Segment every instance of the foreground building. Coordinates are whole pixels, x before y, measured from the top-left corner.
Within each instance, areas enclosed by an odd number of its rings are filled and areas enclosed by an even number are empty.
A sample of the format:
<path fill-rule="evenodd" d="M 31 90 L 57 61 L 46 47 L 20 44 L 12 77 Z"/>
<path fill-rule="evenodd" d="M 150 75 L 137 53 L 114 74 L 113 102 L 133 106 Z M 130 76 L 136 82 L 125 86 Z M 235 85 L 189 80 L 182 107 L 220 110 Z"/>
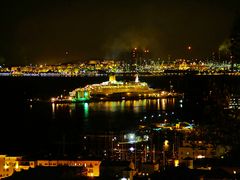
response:
<path fill-rule="evenodd" d="M 101 161 L 97 160 L 37 160 L 36 162 L 36 166 L 53 167 L 63 166 L 70 167 L 82 167 L 86 169 L 86 176 L 91 177 L 98 177 L 100 174 L 100 167 Z"/>
<path fill-rule="evenodd" d="M 181 164 L 185 164 L 191 169 L 193 169 L 194 168 L 193 163 L 193 161 L 197 159 L 201 159 L 205 158 L 210 159 L 214 157 L 215 153 L 215 149 L 214 149 L 212 144 L 208 144 L 202 141 L 183 141 L 181 146 L 178 149 L 178 155 L 179 163 Z"/>
<path fill-rule="evenodd" d="M 36 168 L 41 167 L 47 168 L 54 167 L 61 167 L 74 168 L 81 169 L 81 173 L 80 174 L 81 176 L 90 177 L 98 177 L 100 174 L 100 167 L 101 161 L 99 160 L 88 160 L 68 159 L 50 159 L 52 160 L 46 159 L 29 161 L 25 160 L 20 156 L 14 156 L 0 155 L 0 179 L 8 177 L 13 175 L 15 171 L 16 172 L 19 172 L 23 170 L 27 170 Z"/>
<path fill-rule="evenodd" d="M 10 176 L 16 171 L 18 172 L 24 169 L 25 170 L 29 168 L 31 166 L 27 167 L 21 165 L 21 163 L 22 157 L 20 156 L 14 156 L 0 155 L 0 179 Z"/>

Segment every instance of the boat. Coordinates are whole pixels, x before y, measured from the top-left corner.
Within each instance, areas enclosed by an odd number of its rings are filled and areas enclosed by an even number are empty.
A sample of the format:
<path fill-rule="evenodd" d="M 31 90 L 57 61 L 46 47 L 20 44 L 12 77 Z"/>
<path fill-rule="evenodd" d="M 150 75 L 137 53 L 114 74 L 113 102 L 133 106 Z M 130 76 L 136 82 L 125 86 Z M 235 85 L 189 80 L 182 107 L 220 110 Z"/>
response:
<path fill-rule="evenodd" d="M 75 102 L 79 102 L 103 100 L 114 100 L 145 99 L 160 98 L 175 97 L 181 95 L 178 93 L 173 92 L 175 91 L 165 91 L 157 89 L 150 88 L 146 82 L 140 82 L 137 74 L 134 81 L 126 82 L 121 81 L 117 81 L 115 75 L 110 75 L 109 77 L 109 81 L 104 82 L 97 84 L 86 85 L 85 87 L 81 88 L 77 88 L 70 92 L 68 97 L 56 98 L 52 99 L 53 102 L 60 101 L 67 102 L 65 101 Z"/>

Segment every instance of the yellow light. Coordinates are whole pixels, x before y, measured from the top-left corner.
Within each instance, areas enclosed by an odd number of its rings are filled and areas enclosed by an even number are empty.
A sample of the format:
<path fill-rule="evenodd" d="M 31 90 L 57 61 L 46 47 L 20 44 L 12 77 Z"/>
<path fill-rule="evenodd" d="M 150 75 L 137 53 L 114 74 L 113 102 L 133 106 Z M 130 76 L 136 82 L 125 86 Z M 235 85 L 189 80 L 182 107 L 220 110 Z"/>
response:
<path fill-rule="evenodd" d="M 174 160 L 174 166 L 177 167 L 179 166 L 179 160 Z"/>
<path fill-rule="evenodd" d="M 54 102 L 55 102 L 56 99 L 55 98 L 51 98 L 51 101 Z"/>
<path fill-rule="evenodd" d="M 206 157 L 202 155 L 198 155 L 197 158 L 200 159 L 204 158 Z"/>
<path fill-rule="evenodd" d="M 164 91 L 161 92 L 162 96 L 163 95 L 167 93 Z"/>
<path fill-rule="evenodd" d="M 4 169 L 8 169 L 9 167 L 6 163 L 4 166 Z"/>
<path fill-rule="evenodd" d="M 177 130 L 178 129 L 180 128 L 180 124 L 178 122 L 176 125 Z"/>
<path fill-rule="evenodd" d="M 18 169 L 19 167 L 18 161 L 17 163 L 16 161 L 15 169 Z"/>
<path fill-rule="evenodd" d="M 168 146 L 169 141 L 167 140 L 164 141 L 164 146 Z"/>

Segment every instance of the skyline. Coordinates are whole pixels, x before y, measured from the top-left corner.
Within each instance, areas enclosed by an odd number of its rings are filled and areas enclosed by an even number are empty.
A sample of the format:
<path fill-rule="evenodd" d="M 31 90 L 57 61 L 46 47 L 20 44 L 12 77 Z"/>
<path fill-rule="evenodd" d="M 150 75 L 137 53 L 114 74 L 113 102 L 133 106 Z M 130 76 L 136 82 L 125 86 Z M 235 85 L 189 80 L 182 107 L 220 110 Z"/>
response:
<path fill-rule="evenodd" d="M 128 50 L 136 47 L 150 49 L 154 57 L 166 57 L 170 55 L 174 57 L 186 57 L 187 53 L 187 47 L 192 46 L 191 53 L 192 58 L 200 58 L 209 57 L 213 51 L 217 51 L 219 47 L 229 36 L 240 4 L 237 0 L 205 1 L 194 1 L 186 0 L 179 2 L 176 0 L 170 2 L 164 1 L 139 1 L 133 0 L 129 2 L 117 0 L 113 1 L 108 0 L 104 0 L 100 2 L 95 0 L 82 2 L 73 0 L 47 1 L 42 1 L 38 0 L 32 1 L 27 0 L 20 2 L 13 0 L 10 2 L 3 2 L 0 8 L 0 22 L 2 26 L 0 30 L 0 64 L 17 64 L 46 63 L 50 64 L 63 63 L 69 61 L 79 61 L 89 59 L 106 58 L 110 59 L 118 56 L 120 52 Z"/>

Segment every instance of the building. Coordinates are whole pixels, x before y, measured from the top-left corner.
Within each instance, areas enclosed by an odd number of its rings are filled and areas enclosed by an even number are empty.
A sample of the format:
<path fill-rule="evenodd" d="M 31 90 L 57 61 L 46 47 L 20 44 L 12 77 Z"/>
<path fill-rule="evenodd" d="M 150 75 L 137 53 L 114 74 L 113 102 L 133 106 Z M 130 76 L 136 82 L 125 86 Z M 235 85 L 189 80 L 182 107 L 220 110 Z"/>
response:
<path fill-rule="evenodd" d="M 13 171 L 20 171 L 21 169 L 21 167 L 19 165 L 20 160 L 21 162 L 22 157 L 20 156 L 14 156 L 0 155 L 0 179 L 10 176 L 15 172 Z"/>
<path fill-rule="evenodd" d="M 101 161 L 97 160 L 37 160 L 36 163 L 37 166 L 52 167 L 62 166 L 75 167 L 82 167 L 86 168 L 87 172 L 86 176 L 91 177 L 98 177 L 100 174 L 100 167 Z"/>
<path fill-rule="evenodd" d="M 98 177 L 100 174 L 100 167 L 101 161 L 97 160 L 75 160 L 69 159 L 65 160 L 58 159 L 50 160 L 42 159 L 44 160 L 39 160 L 31 161 L 23 160 L 21 156 L 14 156 L 0 155 L 0 179 L 3 178 L 10 176 L 15 172 L 19 172 L 22 170 L 29 170 L 30 168 L 43 167 L 76 167 L 80 167 L 86 170 L 86 172 L 85 176 L 92 177 Z"/>
<path fill-rule="evenodd" d="M 101 173 L 100 177 L 103 177 L 107 179 L 113 179 L 120 178 L 118 179 L 124 178 L 128 179 L 133 180 L 133 177 L 136 173 L 135 167 L 133 162 L 131 161 L 103 161 L 101 164 Z"/>
<path fill-rule="evenodd" d="M 191 160 L 206 158 L 213 158 L 214 156 L 214 150 L 213 145 L 205 143 L 206 142 L 200 141 L 188 141 L 184 140 L 182 144 L 178 149 L 178 158 L 181 164 L 184 160 L 189 159 L 193 159 Z"/>

